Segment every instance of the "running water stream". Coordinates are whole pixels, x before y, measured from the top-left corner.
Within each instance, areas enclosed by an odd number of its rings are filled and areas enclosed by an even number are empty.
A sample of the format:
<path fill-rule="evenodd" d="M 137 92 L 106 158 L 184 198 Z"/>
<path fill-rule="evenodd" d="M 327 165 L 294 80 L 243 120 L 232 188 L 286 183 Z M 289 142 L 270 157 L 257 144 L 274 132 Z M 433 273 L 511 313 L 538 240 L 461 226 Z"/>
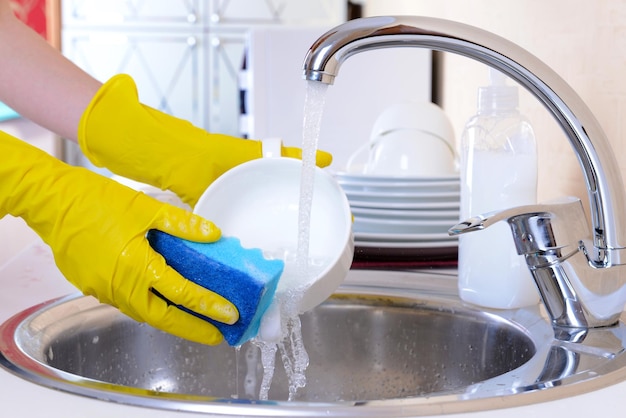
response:
<path fill-rule="evenodd" d="M 326 93 L 328 85 L 322 83 L 307 81 L 307 88 L 305 97 L 303 127 L 302 150 L 302 167 L 299 210 L 299 223 L 297 257 L 296 263 L 298 276 L 308 276 L 309 263 L 310 219 L 314 187 L 316 156 Z"/>
<path fill-rule="evenodd" d="M 316 274 L 317 261 L 311 259 L 309 252 L 311 215 L 314 187 L 316 156 L 323 110 L 327 88 L 326 84 L 308 81 L 305 96 L 302 147 L 302 167 L 300 189 L 297 247 L 295 257 L 285 254 L 285 270 L 280 280 L 295 280 L 299 283 L 306 283 L 306 287 L 292 288 L 287 291 L 278 293 L 274 302 L 280 311 L 281 333 L 280 342 L 266 341 L 259 337 L 252 341 L 261 350 L 261 362 L 263 366 L 263 377 L 260 387 L 259 400 L 267 400 L 274 372 L 276 354 L 278 350 L 289 382 L 289 401 L 294 399 L 298 389 L 306 386 L 306 377 L 305 373 L 309 360 L 303 341 L 298 307 L 305 291 Z"/>

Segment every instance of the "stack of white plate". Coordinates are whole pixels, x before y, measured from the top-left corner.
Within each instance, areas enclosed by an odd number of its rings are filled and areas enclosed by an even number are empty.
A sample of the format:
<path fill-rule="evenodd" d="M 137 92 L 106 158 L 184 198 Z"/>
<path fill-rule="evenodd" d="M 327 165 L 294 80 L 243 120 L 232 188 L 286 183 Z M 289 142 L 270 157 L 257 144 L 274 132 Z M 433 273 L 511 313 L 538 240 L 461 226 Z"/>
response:
<path fill-rule="evenodd" d="M 458 246 L 458 238 L 448 236 L 448 229 L 459 222 L 460 188 L 459 176 L 449 177 L 382 177 L 363 174 L 335 173 L 336 178 L 348 197 L 354 218 L 355 245 L 359 247 L 378 247 L 403 249 L 416 248 L 449 248 Z"/>

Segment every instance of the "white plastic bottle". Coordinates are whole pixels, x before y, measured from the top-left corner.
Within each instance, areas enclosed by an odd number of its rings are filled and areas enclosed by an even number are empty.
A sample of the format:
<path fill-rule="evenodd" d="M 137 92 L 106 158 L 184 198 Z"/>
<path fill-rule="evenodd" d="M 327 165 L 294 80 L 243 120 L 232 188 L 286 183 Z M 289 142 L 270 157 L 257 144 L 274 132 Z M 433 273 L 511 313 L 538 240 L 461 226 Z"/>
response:
<path fill-rule="evenodd" d="M 518 87 L 506 85 L 505 75 L 494 69 L 490 69 L 491 86 L 479 88 L 478 97 L 478 113 L 467 122 L 461 140 L 461 220 L 487 212 L 523 205 L 536 203 L 537 187 L 537 149 L 533 130 L 527 119 L 521 115 L 518 109 Z M 509 309 L 538 304 L 539 294 L 523 256 L 517 254 L 509 225 L 505 222 L 500 222 L 484 230 L 459 235 L 459 293 L 463 300 L 477 305 L 494 308 Z"/>

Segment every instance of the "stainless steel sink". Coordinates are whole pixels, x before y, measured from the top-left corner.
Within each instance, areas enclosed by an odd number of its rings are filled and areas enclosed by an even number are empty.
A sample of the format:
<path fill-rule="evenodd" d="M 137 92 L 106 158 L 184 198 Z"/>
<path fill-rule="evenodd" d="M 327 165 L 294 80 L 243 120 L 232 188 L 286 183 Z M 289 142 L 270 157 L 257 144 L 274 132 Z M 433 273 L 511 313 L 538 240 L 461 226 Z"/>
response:
<path fill-rule="evenodd" d="M 20 376 L 42 385 L 100 399 L 149 407 L 231 415 L 262 416 L 412 416 L 494 408 L 491 398 L 501 397 L 497 407 L 513 406 L 545 399 L 546 392 L 561 398 L 609 383 L 624 376 L 623 330 L 620 326 L 586 335 L 589 345 L 553 340 L 553 330 L 537 308 L 495 312 L 481 311 L 463 305 L 456 297 L 456 284 L 454 275 L 399 272 L 352 271 L 345 283 L 330 300 L 302 317 L 303 338 L 310 358 L 306 387 L 298 391 L 295 401 L 288 401 L 287 378 L 278 360 L 268 402 L 255 399 L 263 375 L 257 346 L 247 344 L 238 349 L 227 346 L 208 347 L 182 340 L 126 318 L 116 310 L 87 297 L 71 297 L 42 304 L 16 315 L 0 328 L 1 365 Z"/>

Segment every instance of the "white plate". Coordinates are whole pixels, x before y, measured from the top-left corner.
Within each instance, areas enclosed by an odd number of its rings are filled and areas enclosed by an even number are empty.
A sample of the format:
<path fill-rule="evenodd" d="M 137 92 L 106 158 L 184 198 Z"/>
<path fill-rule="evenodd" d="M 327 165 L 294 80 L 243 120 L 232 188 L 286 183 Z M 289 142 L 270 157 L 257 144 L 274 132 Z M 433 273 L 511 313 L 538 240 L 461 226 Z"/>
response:
<path fill-rule="evenodd" d="M 447 233 L 448 229 L 458 223 L 458 221 L 414 221 L 374 218 L 359 217 L 355 216 L 353 228 L 355 234 L 362 233 L 388 233 L 401 234 L 414 233 L 418 234 Z"/>
<path fill-rule="evenodd" d="M 365 181 L 354 181 L 336 178 L 337 182 L 344 188 L 351 190 L 387 190 L 391 189 L 396 190 L 405 190 L 414 191 L 423 190 L 427 191 L 435 189 L 442 190 L 460 190 L 460 180 L 452 181 L 413 182 L 387 182 Z"/>
<path fill-rule="evenodd" d="M 413 201 L 422 201 L 426 202 L 437 201 L 460 201 L 460 191 L 440 192 L 392 192 L 388 191 L 382 192 L 360 191 L 348 191 L 344 189 L 345 192 L 349 199 L 380 201 L 398 202 Z"/>
<path fill-rule="evenodd" d="M 434 241 L 412 242 L 400 242 L 392 241 L 388 242 L 382 241 L 365 241 L 355 240 L 355 246 L 360 247 L 377 248 L 375 247 L 394 248 L 442 248 L 457 247 L 459 243 L 452 241 Z"/>
<path fill-rule="evenodd" d="M 414 201 L 400 202 L 388 202 L 376 200 L 365 200 L 349 198 L 350 207 L 364 208 L 387 209 L 396 210 L 400 209 L 423 210 L 423 209 L 430 210 L 459 210 L 460 204 L 459 200 L 453 201 L 431 202 L 418 202 Z"/>
<path fill-rule="evenodd" d="M 460 219 L 460 212 L 458 209 L 444 210 L 419 210 L 421 209 L 413 210 L 409 209 L 403 210 L 386 209 L 353 207 L 351 209 L 353 216 L 373 217 L 375 218 L 379 217 L 387 219 L 391 218 L 413 220 L 455 220 L 457 223 Z"/>
<path fill-rule="evenodd" d="M 340 172 L 334 174 L 338 181 L 345 181 L 362 184 L 364 183 L 380 185 L 390 183 L 394 183 L 408 185 L 420 185 L 438 183 L 449 184 L 453 182 L 459 183 L 460 179 L 458 175 L 452 176 L 430 177 L 405 177 L 383 176 L 377 176 L 366 174 Z"/>
<path fill-rule="evenodd" d="M 453 236 L 449 236 L 447 232 L 437 233 L 408 233 L 404 234 L 396 233 L 375 233 L 371 232 L 365 233 L 358 233 L 354 233 L 355 240 L 373 242 L 413 242 L 436 241 L 444 241 L 448 242 L 452 241 L 457 242 L 459 237 Z"/>

